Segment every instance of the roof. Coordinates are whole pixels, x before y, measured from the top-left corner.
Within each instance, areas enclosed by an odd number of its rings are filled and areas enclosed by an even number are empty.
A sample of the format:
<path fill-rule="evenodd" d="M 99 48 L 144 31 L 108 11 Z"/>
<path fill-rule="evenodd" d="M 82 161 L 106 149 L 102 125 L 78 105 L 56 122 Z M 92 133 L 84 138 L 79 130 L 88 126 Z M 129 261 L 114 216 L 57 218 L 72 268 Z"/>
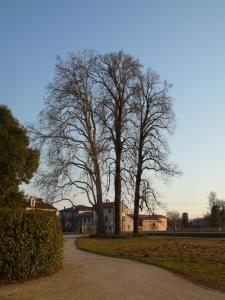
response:
<path fill-rule="evenodd" d="M 95 209 L 92 207 L 87 206 L 83 205 L 79 205 L 81 204 L 77 205 L 73 207 L 67 208 L 63 208 L 65 209 L 60 210 L 60 212 L 69 211 L 75 210 L 78 211 L 92 211 Z M 115 206 L 115 202 L 103 202 L 102 205 L 102 207 L 107 209 L 108 208 L 114 208 Z M 128 206 L 123 203 L 123 204 L 126 208 Z"/>
<path fill-rule="evenodd" d="M 115 206 L 115 202 L 103 202 L 102 204 L 103 208 L 114 208 Z M 128 208 L 129 207 L 125 204 L 121 202 L 121 208 L 123 206 Z"/>
<path fill-rule="evenodd" d="M 162 215 L 155 215 L 157 214 L 151 215 L 147 215 L 147 214 L 145 215 L 140 215 L 138 216 L 139 220 L 143 221 L 144 220 L 160 220 L 158 219 L 163 218 L 167 219 L 168 218 Z M 135 216 L 132 214 L 128 214 L 128 216 L 133 218 Z"/>
<path fill-rule="evenodd" d="M 155 215 L 139 215 L 139 218 L 143 220 L 158 220 L 162 218 L 163 218 L 167 219 L 168 218 L 162 215 L 158 215 L 154 214 Z"/>
<path fill-rule="evenodd" d="M 58 212 L 62 212 L 77 211 L 75 212 L 80 211 L 92 211 L 93 209 L 94 208 L 83 205 L 78 205 L 71 207 L 67 208 L 63 207 L 65 208 L 61 210 Z"/>
<path fill-rule="evenodd" d="M 31 204 L 31 199 L 33 198 L 32 196 L 29 200 L 27 207 L 27 209 L 33 209 L 48 210 L 57 211 L 57 209 L 49 203 L 43 202 L 44 201 L 40 198 L 35 198 L 35 203 L 33 207 Z"/>
<path fill-rule="evenodd" d="M 84 205 L 76 205 L 75 208 L 76 210 L 83 211 L 88 211 L 86 210 L 92 211 L 93 209 L 94 208 L 90 207 Z"/>
<path fill-rule="evenodd" d="M 103 202 L 102 205 L 103 208 L 114 208 L 115 204 L 114 202 Z"/>
<path fill-rule="evenodd" d="M 80 214 L 79 217 L 82 218 L 93 218 L 93 212 L 84 212 Z"/>
<path fill-rule="evenodd" d="M 67 208 L 64 207 L 64 209 L 58 211 L 61 212 L 74 211 L 75 211 L 75 207 L 71 207 Z"/>

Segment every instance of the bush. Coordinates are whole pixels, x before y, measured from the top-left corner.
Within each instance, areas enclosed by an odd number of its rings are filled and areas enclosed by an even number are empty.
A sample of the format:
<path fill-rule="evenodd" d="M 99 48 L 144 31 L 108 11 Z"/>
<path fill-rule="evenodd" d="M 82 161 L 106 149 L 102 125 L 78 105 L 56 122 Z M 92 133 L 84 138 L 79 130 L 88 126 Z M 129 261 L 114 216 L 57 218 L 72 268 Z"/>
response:
<path fill-rule="evenodd" d="M 61 228 L 57 218 L 52 212 L 34 211 L 26 211 L 21 208 L 14 209 L 10 208 L 0 208 L 0 280 L 3 281 L 23 280 L 29 278 L 34 278 L 43 275 L 51 274 L 60 268 L 62 264 L 62 251 L 63 241 Z"/>

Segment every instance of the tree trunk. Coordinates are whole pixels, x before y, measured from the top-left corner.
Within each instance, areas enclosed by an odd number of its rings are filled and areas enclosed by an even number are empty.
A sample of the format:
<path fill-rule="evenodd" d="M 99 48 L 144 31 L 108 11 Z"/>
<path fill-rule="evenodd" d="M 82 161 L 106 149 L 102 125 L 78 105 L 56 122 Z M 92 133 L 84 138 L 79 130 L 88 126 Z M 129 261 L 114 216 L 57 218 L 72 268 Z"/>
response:
<path fill-rule="evenodd" d="M 115 234 L 119 235 L 121 232 L 121 194 L 122 190 L 121 185 L 121 156 L 120 151 L 118 151 L 116 157 L 115 180 L 114 178 L 115 195 L 114 199 L 115 205 Z"/>
<path fill-rule="evenodd" d="M 135 188 L 134 210 L 134 222 L 133 233 L 136 234 L 139 232 L 139 226 L 138 221 L 139 215 L 140 197 L 140 191 L 142 175 L 143 158 L 142 154 L 143 148 L 143 135 L 141 130 L 140 137 L 138 152 L 138 161 L 136 177 Z"/>
<path fill-rule="evenodd" d="M 93 158 L 94 165 L 96 177 L 96 193 L 97 201 L 96 205 L 97 221 L 97 227 L 96 231 L 97 235 L 105 234 L 104 216 L 103 211 L 103 207 L 102 203 L 103 203 L 102 191 L 101 174 L 99 166 L 99 159 L 97 154 L 95 154 Z M 94 149 L 94 154 L 95 152 L 95 147 Z"/>
<path fill-rule="evenodd" d="M 96 184 L 97 196 L 97 205 L 96 209 L 97 217 L 97 229 L 96 231 L 97 235 L 105 234 L 104 218 L 102 200 L 102 191 L 100 178 L 97 178 Z"/>
<path fill-rule="evenodd" d="M 138 168 L 136 178 L 135 191 L 134 208 L 134 222 L 133 233 L 136 234 L 139 232 L 139 224 L 138 220 L 139 214 L 140 198 L 140 194 L 141 176 L 141 170 L 142 169 Z"/>

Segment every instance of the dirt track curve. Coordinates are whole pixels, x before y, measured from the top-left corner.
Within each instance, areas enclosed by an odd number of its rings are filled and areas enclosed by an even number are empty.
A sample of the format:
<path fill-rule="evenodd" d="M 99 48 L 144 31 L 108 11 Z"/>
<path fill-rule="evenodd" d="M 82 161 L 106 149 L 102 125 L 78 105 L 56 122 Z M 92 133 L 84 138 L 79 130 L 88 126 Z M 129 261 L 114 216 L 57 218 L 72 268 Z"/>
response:
<path fill-rule="evenodd" d="M 0 286 L 0 300 L 12 299 L 15 300 L 41 299 L 39 300 L 82 299 L 102 299 L 106 300 L 131 299 L 142 300 L 140 299 L 159 300 L 225 300 L 225 294 L 217 291 L 208 289 L 195 285 L 184 279 L 165 270 L 152 266 L 132 261 L 106 257 L 81 251 L 75 248 L 74 243 L 74 237 L 67 237 L 64 252 L 64 265 L 63 270 L 52 276 L 38 279 L 19 284 Z"/>

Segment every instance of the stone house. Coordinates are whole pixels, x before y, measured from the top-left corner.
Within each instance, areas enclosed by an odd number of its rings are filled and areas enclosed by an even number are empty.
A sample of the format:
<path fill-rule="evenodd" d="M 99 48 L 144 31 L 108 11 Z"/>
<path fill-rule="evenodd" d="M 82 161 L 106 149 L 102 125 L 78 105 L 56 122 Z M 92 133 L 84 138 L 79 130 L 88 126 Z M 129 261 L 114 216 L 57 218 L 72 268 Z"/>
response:
<path fill-rule="evenodd" d="M 142 231 L 166 231 L 167 229 L 167 217 L 161 215 L 157 215 L 153 214 L 155 215 L 139 215 L 139 230 Z"/>

